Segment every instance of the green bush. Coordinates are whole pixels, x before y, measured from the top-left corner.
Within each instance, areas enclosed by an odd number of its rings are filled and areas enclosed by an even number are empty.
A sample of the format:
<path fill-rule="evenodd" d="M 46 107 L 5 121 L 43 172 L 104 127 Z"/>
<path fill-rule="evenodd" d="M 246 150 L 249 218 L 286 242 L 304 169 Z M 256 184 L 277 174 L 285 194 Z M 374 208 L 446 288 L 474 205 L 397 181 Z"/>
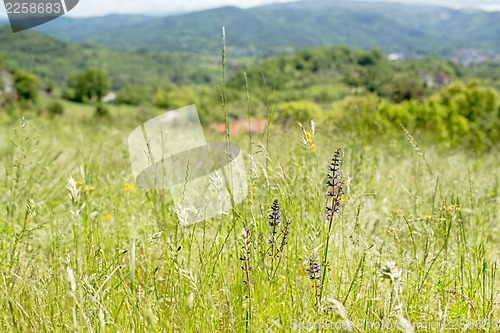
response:
<path fill-rule="evenodd" d="M 425 101 L 418 101 L 412 99 L 393 104 L 383 101 L 375 94 L 349 97 L 340 107 L 333 110 L 326 118 L 331 118 L 344 129 L 353 131 L 360 137 L 366 140 L 391 136 L 395 134 L 399 135 L 402 124 L 411 131 L 419 133 L 430 139 L 449 143 L 453 145 L 460 144 L 470 145 L 480 150 L 490 147 L 500 142 L 500 113 L 498 96 L 495 90 L 484 86 L 478 81 L 472 81 L 466 84 L 457 80 Z"/>
<path fill-rule="evenodd" d="M 37 88 L 38 84 L 38 78 L 34 75 L 30 73 L 26 72 L 19 71 L 14 74 L 14 82 L 15 88 L 20 102 L 28 101 L 31 102 L 36 102 L 38 97 L 38 92 Z"/>
<path fill-rule="evenodd" d="M 458 81 L 451 84 L 443 90 L 424 102 L 406 101 L 402 103 L 393 105 L 383 104 L 377 109 L 375 120 L 385 128 L 402 124 L 426 134 L 431 134 L 434 138 L 454 144 L 463 143 L 468 143 L 480 148 L 488 147 L 500 141 L 500 118 L 497 94 L 493 89 L 482 86 L 479 81 L 472 81 L 467 84 Z"/>
<path fill-rule="evenodd" d="M 151 95 L 153 95 L 153 88 L 150 86 L 141 86 L 127 85 L 121 89 L 117 94 L 116 103 L 121 104 L 136 105 L 140 105 L 150 103 Z"/>
<path fill-rule="evenodd" d="M 289 102 L 281 103 L 277 105 L 277 110 L 276 114 L 277 120 L 284 123 L 288 123 L 290 121 L 304 123 L 314 119 L 319 116 L 321 111 L 320 107 L 316 104 L 312 102 L 304 100 L 294 101 Z"/>
<path fill-rule="evenodd" d="M 109 117 L 110 114 L 109 109 L 107 106 L 101 103 L 99 103 L 96 105 L 95 114 L 96 116 L 101 118 L 104 117 Z"/>
<path fill-rule="evenodd" d="M 415 109 L 417 103 L 414 101 L 406 101 L 400 104 L 392 105 L 385 103 L 380 104 L 375 114 L 374 120 L 379 124 L 385 129 L 389 128 L 396 124 L 401 124 L 407 127 L 412 127 L 414 120 L 414 114 L 410 111 Z"/>
<path fill-rule="evenodd" d="M 47 108 L 48 114 L 52 116 L 59 116 L 63 114 L 64 112 L 64 107 L 60 102 L 56 101 L 53 101 Z"/>
<path fill-rule="evenodd" d="M 406 100 L 419 99 L 423 96 L 425 91 L 424 82 L 419 78 L 410 76 L 406 73 L 395 77 L 389 82 L 383 85 L 380 90 L 380 94 L 391 99 L 392 101 L 397 103 L 402 102 Z"/>
<path fill-rule="evenodd" d="M 196 104 L 197 100 L 195 93 L 191 89 L 187 87 L 175 88 L 168 88 L 158 87 L 155 92 L 153 96 L 153 104 L 158 107 L 163 108 L 167 108 L 174 109 L 193 104 Z"/>

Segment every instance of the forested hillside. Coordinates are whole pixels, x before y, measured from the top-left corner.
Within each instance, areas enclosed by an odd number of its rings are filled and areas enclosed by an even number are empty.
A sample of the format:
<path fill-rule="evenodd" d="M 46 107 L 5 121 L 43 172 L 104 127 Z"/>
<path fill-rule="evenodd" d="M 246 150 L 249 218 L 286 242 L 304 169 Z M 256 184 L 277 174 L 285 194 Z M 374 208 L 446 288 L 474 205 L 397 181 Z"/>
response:
<path fill-rule="evenodd" d="M 377 46 L 385 53 L 399 52 L 411 57 L 425 55 L 454 56 L 461 48 L 478 48 L 493 56 L 500 53 L 500 27 L 497 23 L 500 19 L 500 12 L 487 12 L 476 10 L 458 10 L 440 7 L 408 5 L 397 3 L 313 0 L 278 4 L 246 9 L 227 7 L 159 18 L 136 16 L 109 16 L 85 19 L 71 19 L 57 20 L 41 26 L 39 30 L 67 40 L 85 41 L 107 46 L 129 49 L 139 49 L 181 51 L 209 54 L 218 54 L 220 49 L 220 38 L 221 26 L 226 26 L 228 46 L 232 56 L 247 55 L 263 55 L 297 51 L 307 47 L 330 46 L 339 45 L 365 49 Z"/>
<path fill-rule="evenodd" d="M 108 73 L 112 78 L 112 86 L 117 89 L 129 84 L 138 85 L 163 84 L 173 83 L 177 84 L 196 83 L 206 83 L 211 81 L 215 73 L 219 72 L 219 58 L 201 57 L 194 54 L 185 54 L 158 53 L 145 50 L 125 52 L 108 48 L 86 44 L 79 44 L 62 41 L 37 32 L 28 30 L 14 35 L 8 27 L 2 27 L 0 31 L 0 52 L 9 59 L 13 66 L 25 69 L 34 73 L 45 81 L 53 81 L 59 85 L 65 83 L 69 77 L 89 67 L 98 68 Z"/>

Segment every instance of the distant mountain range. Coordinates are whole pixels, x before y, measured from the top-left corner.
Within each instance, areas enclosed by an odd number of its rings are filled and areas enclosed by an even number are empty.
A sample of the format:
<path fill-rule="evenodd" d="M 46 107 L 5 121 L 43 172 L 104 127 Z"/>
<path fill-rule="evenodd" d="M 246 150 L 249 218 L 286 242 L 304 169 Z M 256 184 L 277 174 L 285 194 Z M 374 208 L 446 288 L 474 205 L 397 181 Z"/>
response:
<path fill-rule="evenodd" d="M 500 12 L 488 12 L 477 10 L 459 10 L 441 7 L 409 5 L 394 3 L 351 1 L 313 0 L 276 4 L 246 9 L 227 7 L 184 14 L 161 17 L 152 17 L 137 15 L 115 15 L 78 19 L 63 17 L 41 26 L 37 30 L 67 41 L 86 42 L 108 47 L 132 50 L 183 51 L 217 55 L 221 52 L 221 27 L 225 25 L 227 36 L 227 49 L 230 56 L 288 53 L 310 47 L 342 45 L 357 48 L 368 48 L 379 47 L 384 53 L 401 53 L 411 57 L 426 55 L 453 56 L 458 50 L 466 48 L 484 49 L 491 53 L 500 53 Z"/>
<path fill-rule="evenodd" d="M 353 1 L 310 0 L 291 3 L 276 4 L 247 9 L 228 7 L 171 16 L 155 17 L 140 15 L 117 15 L 80 19 L 62 17 L 35 29 L 13 34 L 8 26 L 0 27 L 0 59 L 4 55 L 16 67 L 33 72 L 45 81 L 66 82 L 69 77 L 89 67 L 100 68 L 111 75 L 114 88 L 130 85 L 206 83 L 211 82 L 220 75 L 221 27 L 225 25 L 227 37 L 227 51 L 230 61 L 227 71 L 234 73 L 239 65 L 255 63 L 256 56 L 290 53 L 310 47 L 343 46 L 366 49 L 378 47 L 385 53 L 401 53 L 408 57 L 431 55 L 450 57 L 458 54 L 467 62 L 472 63 L 485 60 L 489 57 L 500 59 L 500 12 L 489 12 L 474 10 L 457 10 L 439 7 Z"/>

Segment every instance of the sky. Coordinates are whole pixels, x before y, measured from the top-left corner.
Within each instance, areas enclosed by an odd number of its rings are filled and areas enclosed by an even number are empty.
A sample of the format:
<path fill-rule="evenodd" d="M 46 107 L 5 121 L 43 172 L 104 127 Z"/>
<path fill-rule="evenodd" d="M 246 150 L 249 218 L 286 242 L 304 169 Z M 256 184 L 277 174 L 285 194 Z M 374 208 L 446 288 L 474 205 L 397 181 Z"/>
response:
<path fill-rule="evenodd" d="M 243 1 L 239 0 L 80 0 L 78 4 L 67 16 L 78 17 L 101 16 L 115 13 L 124 14 L 138 14 L 161 15 L 171 13 L 175 13 L 200 10 L 230 5 L 246 8 L 266 4 L 280 2 L 288 2 L 291 0 L 247 0 Z M 500 10 L 500 0 L 381 0 L 387 1 L 418 4 L 421 3 L 434 4 L 457 8 L 469 7 L 473 6 L 488 10 Z M 0 17 L 6 17 L 5 7 L 0 5 Z"/>
<path fill-rule="evenodd" d="M 280 2 L 288 2 L 291 0 L 247 0 L 243 1 L 239 0 L 80 0 L 78 5 L 73 10 L 69 16 L 81 17 L 90 16 L 99 16 L 114 13 L 133 14 L 137 13 L 146 14 L 159 14 L 182 12 L 194 11 L 231 5 L 245 8 L 257 6 L 265 4 Z"/>

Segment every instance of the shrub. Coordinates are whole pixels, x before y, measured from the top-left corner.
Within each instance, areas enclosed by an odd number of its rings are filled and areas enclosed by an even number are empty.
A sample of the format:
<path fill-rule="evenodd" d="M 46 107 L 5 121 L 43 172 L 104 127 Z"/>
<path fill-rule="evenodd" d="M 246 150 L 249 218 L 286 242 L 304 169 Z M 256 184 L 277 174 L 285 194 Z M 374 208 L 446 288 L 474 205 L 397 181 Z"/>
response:
<path fill-rule="evenodd" d="M 340 110 L 335 110 L 339 115 L 339 121 L 338 125 L 350 131 L 354 131 L 360 137 L 364 139 L 371 139 L 374 134 L 378 134 L 377 132 L 379 125 L 375 120 L 376 113 L 380 105 L 381 101 L 379 97 L 375 94 L 369 94 L 367 95 L 351 97 L 344 102 Z"/>
<path fill-rule="evenodd" d="M 36 102 L 38 97 L 38 93 L 37 89 L 38 81 L 37 77 L 30 73 L 20 71 L 15 73 L 14 78 L 14 83 L 17 94 L 20 101 L 27 101 Z"/>
<path fill-rule="evenodd" d="M 153 91 L 150 86 L 142 87 L 144 86 L 126 85 L 119 91 L 116 99 L 116 103 L 120 104 L 137 105 L 145 104 L 149 102 Z"/>
<path fill-rule="evenodd" d="M 304 123 L 314 119 L 318 116 L 321 110 L 318 105 L 309 101 L 302 100 L 298 101 L 294 101 L 283 103 L 278 104 L 277 109 L 277 120 L 286 123 L 290 121 Z"/>
<path fill-rule="evenodd" d="M 458 81 L 453 83 L 442 91 L 434 95 L 428 100 L 424 102 L 408 101 L 395 105 L 383 104 L 377 109 L 375 120 L 386 129 L 392 126 L 398 127 L 401 123 L 409 128 L 417 129 L 442 141 L 448 141 L 453 144 L 468 143 L 480 148 L 491 146 L 500 140 L 500 116 L 497 96 L 494 90 L 483 86 L 477 81 L 472 81 L 467 84 Z"/>
<path fill-rule="evenodd" d="M 64 112 L 64 107 L 60 102 L 56 101 L 53 101 L 47 108 L 48 114 L 52 116 L 59 116 L 63 114 Z"/>
<path fill-rule="evenodd" d="M 168 108 L 173 109 L 193 104 L 196 104 L 197 100 L 196 96 L 193 91 L 189 88 L 185 87 L 177 88 L 168 88 L 158 87 L 153 97 L 153 104 L 158 107 L 163 108 Z"/>
<path fill-rule="evenodd" d="M 95 114 L 96 116 L 101 117 L 107 117 L 110 115 L 109 108 L 105 105 L 101 103 L 98 103 L 96 107 Z"/>

